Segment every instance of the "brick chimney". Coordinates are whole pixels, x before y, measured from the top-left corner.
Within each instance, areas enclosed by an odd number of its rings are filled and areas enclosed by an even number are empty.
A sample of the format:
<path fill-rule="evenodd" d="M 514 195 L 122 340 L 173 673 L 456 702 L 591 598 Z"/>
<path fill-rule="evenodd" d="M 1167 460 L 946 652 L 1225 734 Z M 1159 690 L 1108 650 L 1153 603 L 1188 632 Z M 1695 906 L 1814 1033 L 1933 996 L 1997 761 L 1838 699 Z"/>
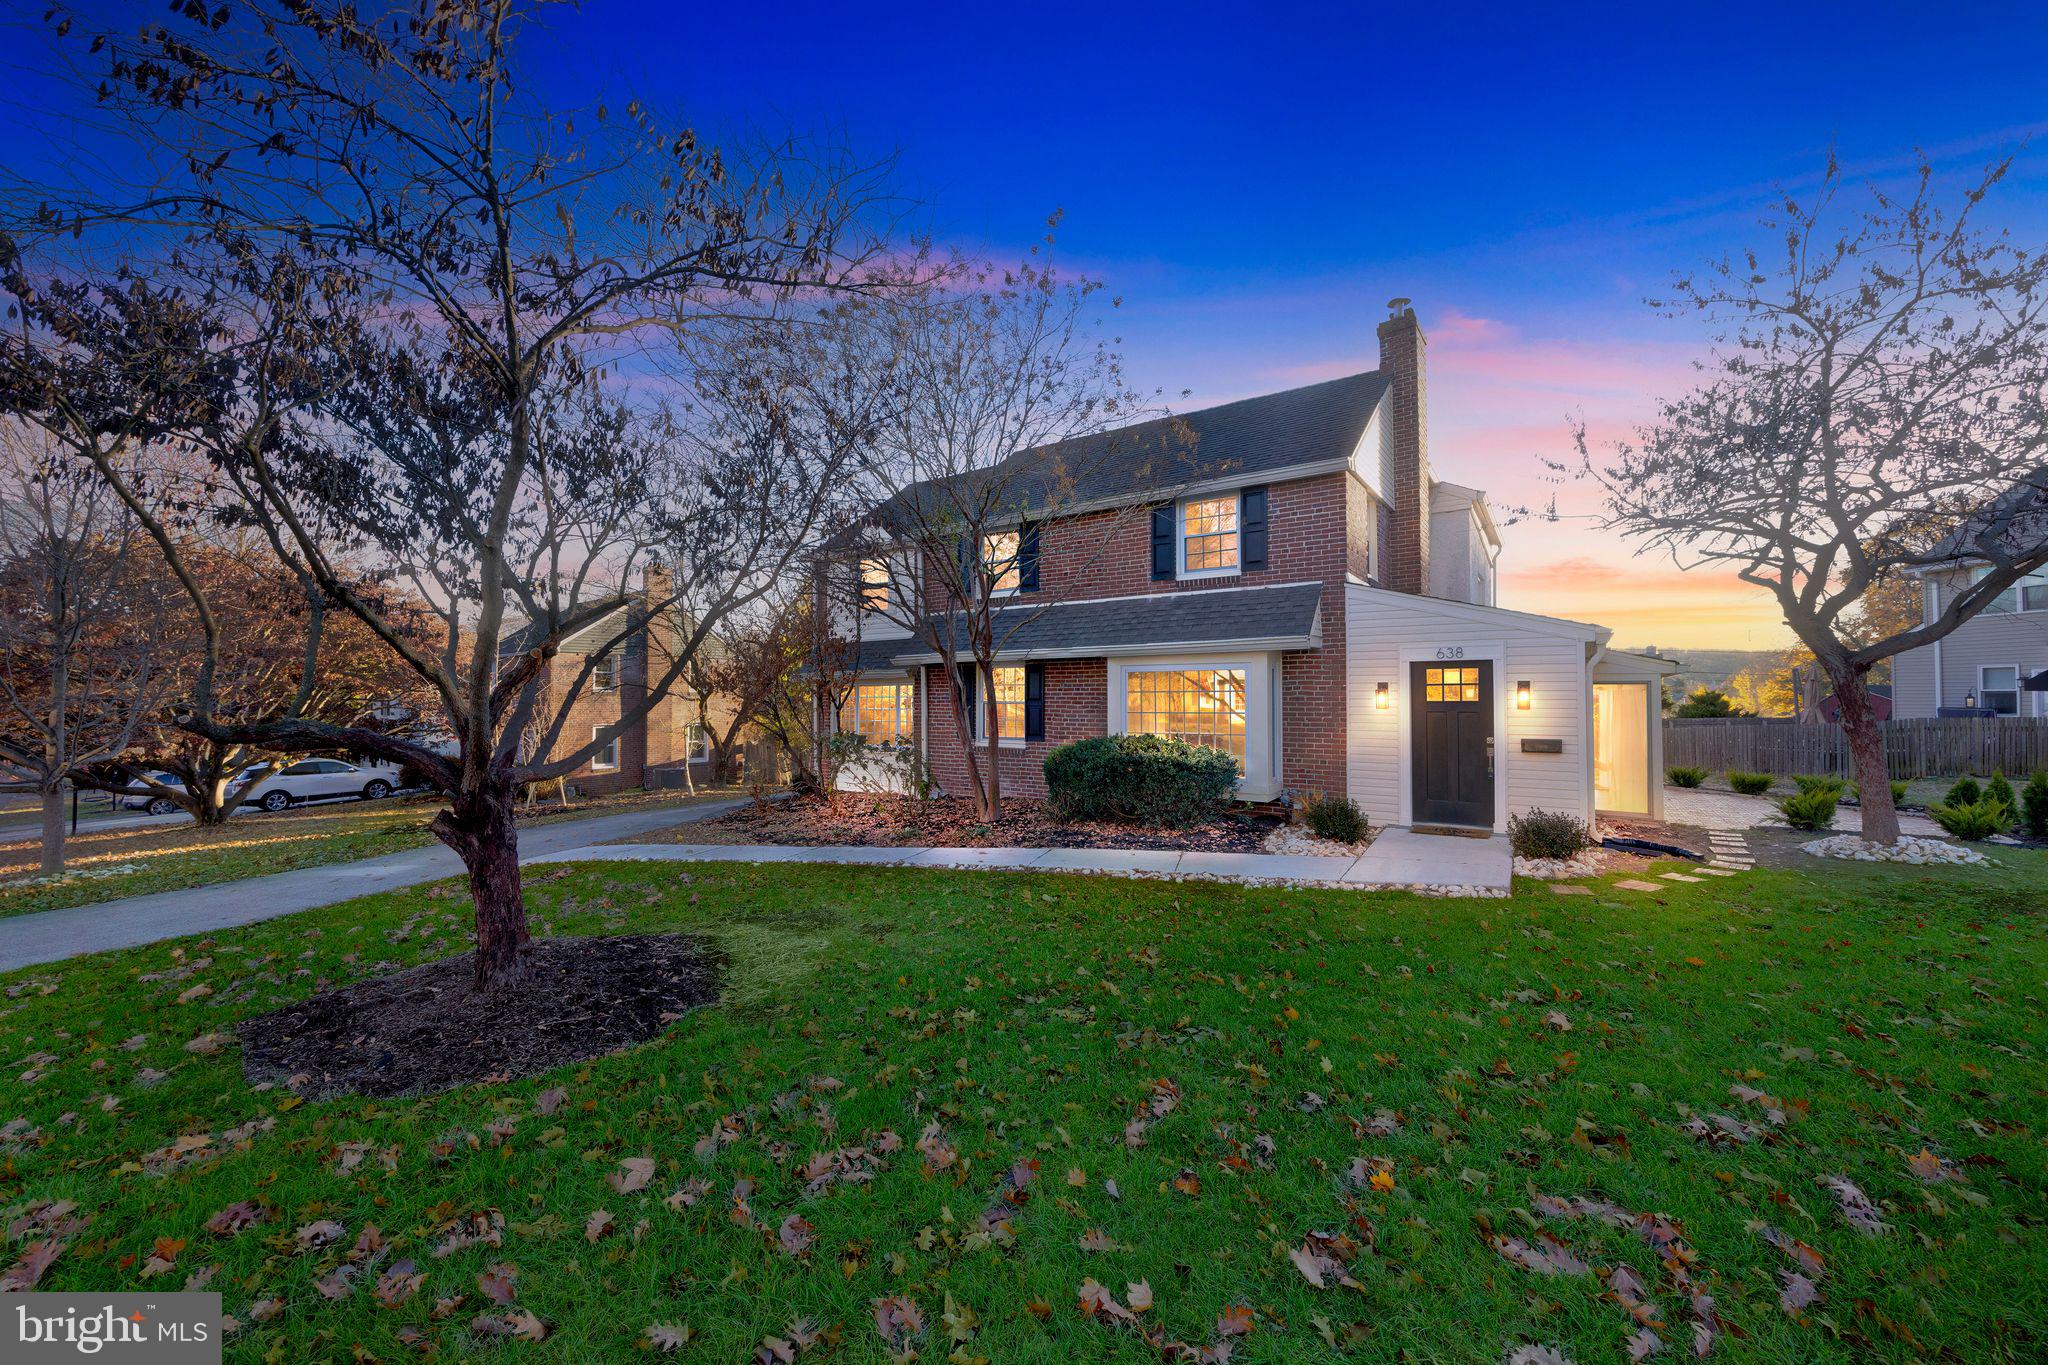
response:
<path fill-rule="evenodd" d="M 678 608 L 668 600 L 674 592 L 672 574 L 662 561 L 650 561 L 644 569 L 642 607 L 645 617 L 640 686 L 648 689 L 671 668 L 682 643 L 677 622 Z M 644 763 L 650 767 L 670 763 L 678 757 L 684 744 L 678 737 L 679 718 L 684 710 L 673 687 L 651 708 L 644 721 Z"/>
<path fill-rule="evenodd" d="M 1380 370 L 1389 381 L 1389 436 L 1392 454 L 1390 543 L 1383 550 L 1386 587 L 1425 596 L 1430 582 L 1430 507 L 1432 482 L 1427 447 L 1426 341 L 1407 298 L 1396 298 L 1389 301 L 1390 317 L 1379 325 Z"/>

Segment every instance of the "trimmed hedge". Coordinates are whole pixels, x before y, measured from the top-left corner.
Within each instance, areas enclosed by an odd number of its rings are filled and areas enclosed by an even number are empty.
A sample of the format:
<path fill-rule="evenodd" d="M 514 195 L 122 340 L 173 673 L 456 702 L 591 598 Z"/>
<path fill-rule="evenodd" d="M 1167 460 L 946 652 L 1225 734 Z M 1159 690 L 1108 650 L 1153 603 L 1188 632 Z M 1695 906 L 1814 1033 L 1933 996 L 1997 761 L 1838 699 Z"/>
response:
<path fill-rule="evenodd" d="M 1691 789 L 1700 787 L 1708 775 L 1707 769 L 1690 766 L 1674 766 L 1667 768 L 1667 779 L 1670 784 L 1683 788 Z"/>
<path fill-rule="evenodd" d="M 1731 788 L 1739 794 L 1754 795 L 1762 795 L 1769 791 L 1776 781 L 1771 774 L 1734 770 L 1730 770 L 1727 775 Z"/>
<path fill-rule="evenodd" d="M 1154 735 L 1111 735 L 1075 741 L 1050 750 L 1043 766 L 1051 804 L 1064 819 L 1116 819 L 1146 824 L 1180 826 L 1200 822 L 1230 797 L 1238 777 L 1235 758 L 1221 750 Z"/>
<path fill-rule="evenodd" d="M 1593 844 L 1592 833 L 1585 823 L 1566 813 L 1532 809 L 1525 814 L 1511 815 L 1508 824 L 1508 835 L 1514 856 L 1527 859 L 1568 860 Z"/>

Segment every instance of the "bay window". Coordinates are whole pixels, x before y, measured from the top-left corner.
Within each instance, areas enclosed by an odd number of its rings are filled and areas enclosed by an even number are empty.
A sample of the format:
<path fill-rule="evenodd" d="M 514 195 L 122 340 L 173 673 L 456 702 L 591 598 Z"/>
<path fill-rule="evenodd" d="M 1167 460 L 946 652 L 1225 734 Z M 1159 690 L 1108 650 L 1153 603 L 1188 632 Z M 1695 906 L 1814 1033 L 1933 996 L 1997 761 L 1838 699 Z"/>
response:
<path fill-rule="evenodd" d="M 897 683 L 863 683 L 856 686 L 843 704 L 840 717 L 841 732 L 859 734 L 864 741 L 873 745 L 888 745 L 913 742 L 914 738 L 914 686 L 907 682 Z"/>
<path fill-rule="evenodd" d="M 1234 756 L 1241 776 L 1246 772 L 1248 717 L 1246 671 L 1240 668 L 1206 669 L 1132 669 L 1125 674 L 1125 722 L 1128 733 L 1158 735 L 1222 750 Z"/>

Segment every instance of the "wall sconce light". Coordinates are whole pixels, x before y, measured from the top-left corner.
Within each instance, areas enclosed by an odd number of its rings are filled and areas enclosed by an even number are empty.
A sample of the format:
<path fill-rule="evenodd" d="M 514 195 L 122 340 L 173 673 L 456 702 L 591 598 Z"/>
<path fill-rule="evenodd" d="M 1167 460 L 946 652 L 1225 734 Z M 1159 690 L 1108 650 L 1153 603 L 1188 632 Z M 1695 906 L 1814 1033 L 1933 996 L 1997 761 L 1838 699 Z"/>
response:
<path fill-rule="evenodd" d="M 1977 695 L 1973 689 L 1965 693 L 1964 705 L 1966 709 L 1974 710 L 1977 706 Z"/>
<path fill-rule="evenodd" d="M 1531 708 L 1532 698 L 1530 680 L 1519 680 L 1516 686 L 1515 701 L 1517 710 L 1527 711 Z"/>
<path fill-rule="evenodd" d="M 1384 711 L 1390 709 L 1389 683 L 1379 682 L 1376 689 L 1375 706 L 1377 710 Z"/>

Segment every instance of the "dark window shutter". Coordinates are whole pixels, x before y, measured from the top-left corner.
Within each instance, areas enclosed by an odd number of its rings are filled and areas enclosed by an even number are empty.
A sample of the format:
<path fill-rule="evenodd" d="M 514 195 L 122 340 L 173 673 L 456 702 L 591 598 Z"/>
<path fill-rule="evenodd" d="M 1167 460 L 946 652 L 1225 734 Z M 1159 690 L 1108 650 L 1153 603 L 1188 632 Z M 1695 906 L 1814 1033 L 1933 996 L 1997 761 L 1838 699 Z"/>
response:
<path fill-rule="evenodd" d="M 1257 570 L 1267 568 L 1267 489 L 1263 487 L 1245 489 L 1241 495 L 1240 518 L 1240 559 L 1243 570 Z"/>
<path fill-rule="evenodd" d="M 1044 666 L 1040 663 L 1027 663 L 1024 668 L 1024 737 L 1027 741 L 1044 739 Z"/>
<path fill-rule="evenodd" d="M 1176 509 L 1171 503 L 1153 508 L 1151 544 L 1151 578 L 1155 581 L 1169 581 L 1176 577 L 1175 539 L 1176 535 Z"/>
<path fill-rule="evenodd" d="M 1040 538 L 1039 527 L 1035 524 L 1026 524 L 1020 529 L 1018 559 L 1018 583 L 1020 592 L 1034 592 L 1039 590 Z"/>
<path fill-rule="evenodd" d="M 967 734 L 971 739 L 976 729 L 976 666 L 972 663 L 957 664 L 958 683 L 963 703 Z"/>

